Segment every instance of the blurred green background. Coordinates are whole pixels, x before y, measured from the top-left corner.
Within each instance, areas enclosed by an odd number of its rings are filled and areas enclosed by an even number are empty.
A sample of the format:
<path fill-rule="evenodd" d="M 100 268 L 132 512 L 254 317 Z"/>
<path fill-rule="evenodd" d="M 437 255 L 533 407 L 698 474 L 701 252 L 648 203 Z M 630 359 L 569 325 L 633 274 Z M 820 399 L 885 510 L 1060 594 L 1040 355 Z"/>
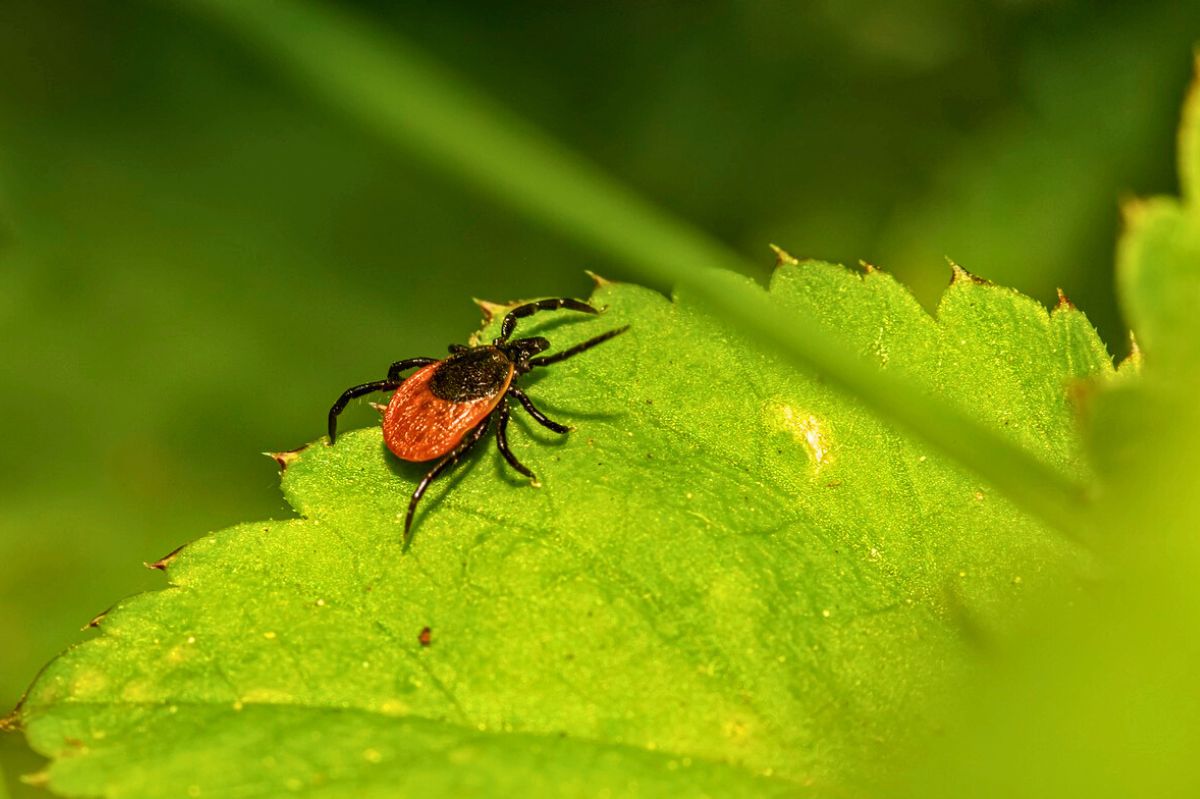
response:
<path fill-rule="evenodd" d="M 620 278 L 623 269 L 544 231 L 393 151 L 303 94 L 227 36 L 166 4 L 3 0 L 0 4 L 0 414 L 7 421 L 0 466 L 0 706 L 11 707 L 39 666 L 75 639 L 88 619 L 123 595 L 163 584 L 140 565 L 201 534 L 246 519 L 287 516 L 266 450 L 288 449 L 321 435 L 327 405 L 348 384 L 374 378 L 396 357 L 439 353 L 476 327 L 472 296 L 497 299 L 589 292 L 583 268 Z M 1116 355 L 1126 348 L 1112 290 L 1112 252 L 1120 196 L 1174 191 L 1172 137 L 1200 26 L 1200 4 L 1005 0 L 815 0 L 811 2 L 355 3 L 374 24 L 403 34 L 496 98 L 659 202 L 769 267 L 768 241 L 801 255 L 875 263 L 899 275 L 930 305 L 947 280 L 946 254 L 981 275 L 1051 302 L 1059 285 L 1093 318 Z M 26 795 L 14 777 L 39 767 L 18 736 L 2 735 L 0 765 L 14 796 Z M 371 422 L 370 409 L 357 408 L 347 424 Z"/>

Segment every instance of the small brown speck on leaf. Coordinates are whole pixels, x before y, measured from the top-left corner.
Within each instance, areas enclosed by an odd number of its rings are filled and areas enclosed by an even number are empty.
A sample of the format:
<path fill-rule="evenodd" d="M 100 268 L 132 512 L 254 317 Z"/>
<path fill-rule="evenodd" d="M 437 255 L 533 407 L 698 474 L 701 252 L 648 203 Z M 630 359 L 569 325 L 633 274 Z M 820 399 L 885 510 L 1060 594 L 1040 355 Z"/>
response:
<path fill-rule="evenodd" d="M 418 641 L 422 647 L 430 647 L 432 640 L 432 632 L 430 627 L 427 626 L 423 627 L 418 636 Z"/>
<path fill-rule="evenodd" d="M 1089 419 L 1092 409 L 1092 403 L 1097 393 L 1098 386 L 1090 381 L 1080 380 L 1068 381 L 1066 388 L 1066 395 L 1072 406 L 1081 417 Z"/>

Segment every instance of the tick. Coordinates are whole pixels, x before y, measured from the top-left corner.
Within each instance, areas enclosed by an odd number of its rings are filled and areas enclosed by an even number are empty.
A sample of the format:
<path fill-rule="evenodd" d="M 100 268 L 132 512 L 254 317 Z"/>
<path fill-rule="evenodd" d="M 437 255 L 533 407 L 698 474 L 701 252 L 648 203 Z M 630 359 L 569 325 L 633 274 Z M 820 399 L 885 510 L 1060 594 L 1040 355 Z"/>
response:
<path fill-rule="evenodd" d="M 390 451 L 400 459 L 412 462 L 436 461 L 412 493 L 405 520 L 404 539 L 407 545 L 416 507 L 432 481 L 461 460 L 495 423 L 496 444 L 502 456 L 515 470 L 536 484 L 535 474 L 517 459 L 508 447 L 507 434 L 511 400 L 515 399 L 539 424 L 562 435 L 571 429 L 546 417 L 515 382 L 530 371 L 566 360 L 625 332 L 629 326 L 613 329 L 562 351 L 548 355 L 539 355 L 552 346 L 546 338 L 539 336 L 510 340 L 518 321 L 540 311 L 565 309 L 598 315 L 599 310 L 583 302 L 565 297 L 530 302 L 512 309 L 503 319 L 499 336 L 486 346 L 449 345 L 450 356 L 444 359 L 421 357 L 397 361 L 390 366 L 386 378 L 347 388 L 328 411 L 329 445 L 335 442 L 338 417 L 352 399 L 375 392 L 393 391 L 383 415 L 383 438 Z M 401 373 L 416 366 L 418 370 L 403 378 Z"/>

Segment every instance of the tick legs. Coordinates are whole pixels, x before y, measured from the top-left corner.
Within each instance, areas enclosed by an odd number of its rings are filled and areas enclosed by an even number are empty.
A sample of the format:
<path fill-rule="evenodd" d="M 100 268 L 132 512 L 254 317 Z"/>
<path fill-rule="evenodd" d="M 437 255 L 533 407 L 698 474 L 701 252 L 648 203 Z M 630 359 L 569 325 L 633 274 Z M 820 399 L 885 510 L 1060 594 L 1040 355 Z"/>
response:
<path fill-rule="evenodd" d="M 515 328 L 518 319 L 527 317 L 539 311 L 548 310 L 554 310 L 562 308 L 593 314 L 599 314 L 599 310 L 583 302 L 568 298 L 554 298 L 536 301 L 519 306 L 508 312 L 503 321 L 499 337 L 494 341 L 495 345 L 503 344 L 508 340 Z"/>
<path fill-rule="evenodd" d="M 330 409 L 328 417 L 328 432 L 331 446 L 335 441 L 336 435 L 337 419 L 352 399 L 379 391 L 394 390 L 399 387 L 403 380 L 400 376 L 400 372 L 415 366 L 424 366 L 436 362 L 438 359 L 421 357 L 394 362 L 389 368 L 388 377 L 384 380 L 374 381 L 351 387 L 340 396 Z"/>
<path fill-rule="evenodd" d="M 581 353 L 615 337 L 627 331 L 629 326 L 608 331 L 561 352 L 552 355 L 536 357 L 529 360 L 530 366 L 541 367 L 560 362 Z"/>
<path fill-rule="evenodd" d="M 437 362 L 438 359 L 425 357 L 416 357 L 395 362 L 388 368 L 388 381 L 400 381 L 400 372 L 416 366 L 425 366 Z"/>
<path fill-rule="evenodd" d="M 570 428 L 551 420 L 547 417 L 535 406 L 530 398 L 519 388 L 515 386 L 510 386 L 508 393 L 512 396 L 516 397 L 525 409 L 538 423 L 555 432 L 561 434 L 565 434 L 569 432 Z"/>
<path fill-rule="evenodd" d="M 506 432 L 509 419 L 509 410 L 506 399 L 502 399 L 496 411 L 498 424 L 496 437 L 498 449 L 509 464 L 517 471 L 529 479 L 536 485 L 537 479 L 534 473 L 518 461 L 509 448 Z"/>
<path fill-rule="evenodd" d="M 352 399 L 372 393 L 387 390 L 393 390 L 400 385 L 401 379 L 388 379 L 386 380 L 374 381 L 349 388 L 340 396 L 330 409 L 328 417 L 328 432 L 331 446 L 335 441 L 336 437 L 337 418 Z"/>
<path fill-rule="evenodd" d="M 507 438 L 507 426 L 510 416 L 506 398 L 503 398 L 497 409 L 467 435 L 459 445 L 435 464 L 423 478 L 412 494 L 405 519 L 404 538 L 407 545 L 417 505 L 431 483 L 444 472 L 458 463 L 481 438 L 486 434 L 493 416 L 497 419 L 497 446 L 504 458 L 515 470 L 536 483 L 536 477 L 534 473 L 518 461 L 509 448 Z M 567 432 L 568 428 L 558 425 L 540 414 L 524 394 L 520 392 L 518 397 L 530 412 L 557 432 Z M 510 392 L 519 392 L 519 389 L 510 388 Z"/>
<path fill-rule="evenodd" d="M 486 433 L 491 421 L 490 415 L 475 428 L 448 454 L 435 464 L 433 468 L 425 475 L 412 494 L 405 519 L 404 535 L 406 547 L 409 537 L 409 533 L 417 505 L 430 483 L 447 469 L 455 465 Z"/>

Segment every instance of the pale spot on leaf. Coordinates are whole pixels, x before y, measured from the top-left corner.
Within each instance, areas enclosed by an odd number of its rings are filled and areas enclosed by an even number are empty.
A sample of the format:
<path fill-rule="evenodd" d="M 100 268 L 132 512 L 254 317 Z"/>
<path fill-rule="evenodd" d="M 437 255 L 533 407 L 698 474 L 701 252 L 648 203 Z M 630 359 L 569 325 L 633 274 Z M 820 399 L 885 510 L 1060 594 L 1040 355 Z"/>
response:
<path fill-rule="evenodd" d="M 823 424 L 815 415 L 787 404 L 779 407 L 778 413 L 784 427 L 807 450 L 813 466 L 818 471 L 830 461 L 830 445 Z"/>

